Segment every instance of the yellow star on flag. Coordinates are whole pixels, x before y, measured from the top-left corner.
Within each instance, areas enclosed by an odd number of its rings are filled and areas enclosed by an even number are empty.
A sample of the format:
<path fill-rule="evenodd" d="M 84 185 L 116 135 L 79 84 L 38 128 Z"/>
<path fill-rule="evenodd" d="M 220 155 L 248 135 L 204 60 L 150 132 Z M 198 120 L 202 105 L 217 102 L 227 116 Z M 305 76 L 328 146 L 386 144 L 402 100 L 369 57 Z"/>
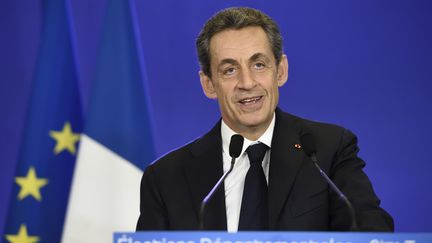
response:
<path fill-rule="evenodd" d="M 22 224 L 21 223 L 18 234 L 14 235 L 6 235 L 6 239 L 11 243 L 35 243 L 39 241 L 39 237 L 35 236 L 29 236 L 27 232 L 27 228 L 26 225 Z"/>
<path fill-rule="evenodd" d="M 15 182 L 21 187 L 20 191 L 18 195 L 18 199 L 21 200 L 30 195 L 32 195 L 36 200 L 41 201 L 42 198 L 40 193 L 40 189 L 47 184 L 48 184 L 48 180 L 43 178 L 37 178 L 36 172 L 34 167 L 30 167 L 26 176 L 27 177 L 17 177 L 15 178 Z"/>
<path fill-rule="evenodd" d="M 66 122 L 63 127 L 62 131 L 50 131 L 50 137 L 52 137 L 55 141 L 56 139 L 56 145 L 54 149 L 54 154 L 58 154 L 61 152 L 66 149 L 73 155 L 77 152 L 76 151 L 75 143 L 79 140 L 80 136 L 78 133 L 73 133 L 71 126 L 69 122 Z"/>

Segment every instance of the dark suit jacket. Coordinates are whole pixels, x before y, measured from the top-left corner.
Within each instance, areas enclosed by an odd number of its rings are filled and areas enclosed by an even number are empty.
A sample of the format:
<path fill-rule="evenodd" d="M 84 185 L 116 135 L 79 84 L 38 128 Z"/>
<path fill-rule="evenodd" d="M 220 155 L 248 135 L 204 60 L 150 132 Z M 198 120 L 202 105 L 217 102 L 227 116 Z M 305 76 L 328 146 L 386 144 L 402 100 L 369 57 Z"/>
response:
<path fill-rule="evenodd" d="M 357 155 L 358 150 L 356 137 L 349 131 L 338 126 L 310 121 L 288 114 L 276 108 L 276 122 L 272 141 L 269 174 L 269 230 L 324 231 L 333 230 L 342 231 L 350 229 L 350 217 L 346 207 L 331 190 L 305 153 L 293 145 L 299 144 L 300 137 L 306 130 L 315 136 L 318 160 L 321 167 L 346 195 L 354 206 L 360 231 L 393 231 L 393 221 L 390 215 L 379 207 L 380 201 L 375 194 L 368 178 L 362 170 L 365 164 Z M 141 189 L 140 215 L 136 230 L 198 230 L 200 203 L 223 173 L 222 145 L 219 121 L 211 131 L 195 141 L 167 154 L 148 167 L 143 174 Z M 224 189 L 223 185 L 216 193 L 206 208 L 204 227 L 209 230 L 226 230 L 226 218 Z"/>

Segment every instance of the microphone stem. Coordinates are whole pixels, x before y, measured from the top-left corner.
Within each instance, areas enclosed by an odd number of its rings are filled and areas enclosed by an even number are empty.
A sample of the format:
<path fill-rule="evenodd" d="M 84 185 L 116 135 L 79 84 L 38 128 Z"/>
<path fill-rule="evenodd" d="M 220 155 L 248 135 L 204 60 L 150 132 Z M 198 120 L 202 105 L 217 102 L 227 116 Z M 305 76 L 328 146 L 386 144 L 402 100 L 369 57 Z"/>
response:
<path fill-rule="evenodd" d="M 344 201 L 348 208 L 351 216 L 351 231 L 356 231 L 358 230 L 356 218 L 354 209 L 352 205 L 344 193 L 342 193 L 339 189 L 327 175 L 321 168 L 318 164 L 317 161 L 316 154 L 314 153 L 310 156 L 315 166 L 319 171 L 320 173 L 325 179 L 330 186 L 337 194 L 342 201 Z"/>
<path fill-rule="evenodd" d="M 232 157 L 231 164 L 229 170 L 223 174 L 223 175 L 218 181 L 212 189 L 203 200 L 201 203 L 200 207 L 199 218 L 199 228 L 200 230 L 204 230 L 204 214 L 205 208 L 208 202 L 213 196 L 215 193 L 215 192 L 220 186 L 228 175 L 229 174 L 230 174 L 233 169 L 235 161 L 236 158 Z"/>

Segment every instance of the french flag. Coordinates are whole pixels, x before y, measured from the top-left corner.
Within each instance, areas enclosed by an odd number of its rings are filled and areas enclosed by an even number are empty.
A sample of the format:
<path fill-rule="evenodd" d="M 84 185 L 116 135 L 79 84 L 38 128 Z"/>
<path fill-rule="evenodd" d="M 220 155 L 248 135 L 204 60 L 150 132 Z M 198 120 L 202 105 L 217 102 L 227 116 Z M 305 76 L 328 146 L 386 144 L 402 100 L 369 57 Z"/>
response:
<path fill-rule="evenodd" d="M 144 167 L 155 158 L 155 152 L 152 137 L 151 123 L 149 107 L 147 82 L 144 70 L 145 65 L 140 44 L 134 1 L 127 1 L 109 0 L 107 6 L 98 59 L 89 106 L 82 135 L 71 189 L 62 239 L 63 243 L 88 242 L 112 242 L 112 233 L 116 231 L 134 231 L 139 214 L 139 199 L 140 181 Z"/>

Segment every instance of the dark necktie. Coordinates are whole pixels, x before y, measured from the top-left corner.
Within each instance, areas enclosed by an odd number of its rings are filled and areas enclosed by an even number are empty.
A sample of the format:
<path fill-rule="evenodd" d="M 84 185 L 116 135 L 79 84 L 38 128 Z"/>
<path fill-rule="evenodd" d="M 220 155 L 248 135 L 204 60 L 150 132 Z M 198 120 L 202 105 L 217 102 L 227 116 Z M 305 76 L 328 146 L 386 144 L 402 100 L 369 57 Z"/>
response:
<path fill-rule="evenodd" d="M 268 146 L 262 143 L 248 146 L 247 152 L 250 162 L 250 167 L 246 175 L 242 200 L 238 231 L 239 230 L 268 230 L 268 203 L 267 199 L 268 189 L 264 172 L 261 164 L 268 148 Z"/>

